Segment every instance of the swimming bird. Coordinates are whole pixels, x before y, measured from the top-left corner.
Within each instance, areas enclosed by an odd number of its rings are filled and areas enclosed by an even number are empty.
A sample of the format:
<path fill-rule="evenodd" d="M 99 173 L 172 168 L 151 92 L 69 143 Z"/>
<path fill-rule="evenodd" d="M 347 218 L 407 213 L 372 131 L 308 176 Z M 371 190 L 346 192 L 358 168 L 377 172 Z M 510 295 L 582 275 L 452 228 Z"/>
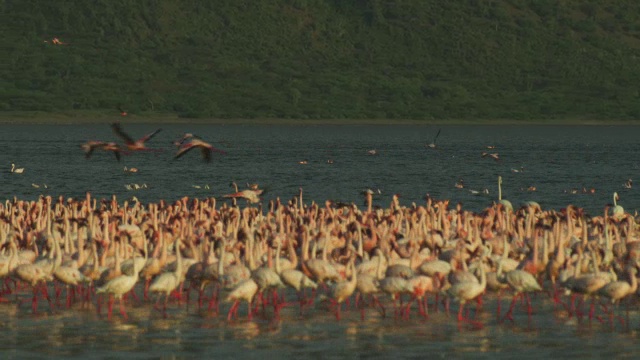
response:
<path fill-rule="evenodd" d="M 151 150 L 144 144 L 154 136 L 162 130 L 158 129 L 144 136 L 137 140 L 133 140 L 128 134 L 124 132 L 119 122 L 116 122 L 110 125 L 116 135 L 123 139 L 128 150 L 132 151 Z"/>
<path fill-rule="evenodd" d="M 500 159 L 500 157 L 498 153 L 492 153 L 482 152 L 481 157 L 488 157 L 492 158 L 496 161 L 499 161 Z"/>
<path fill-rule="evenodd" d="M 627 189 L 631 189 L 632 187 L 632 179 L 628 179 L 623 185 L 624 188 Z"/>
<path fill-rule="evenodd" d="M 624 208 L 621 206 L 617 204 L 617 200 L 619 200 L 619 196 L 617 192 L 613 192 L 613 200 L 614 206 L 611 208 L 612 216 L 617 219 L 623 216 L 624 216 Z"/>
<path fill-rule="evenodd" d="M 23 173 L 25 169 L 23 168 L 16 168 L 14 163 L 12 163 L 11 166 L 11 173 L 21 174 Z"/>
<path fill-rule="evenodd" d="M 367 151 L 368 155 L 377 155 L 377 151 L 378 150 L 372 149 Z"/>
<path fill-rule="evenodd" d="M 115 142 L 93 141 L 89 141 L 81 145 L 81 147 L 85 154 L 85 158 L 90 158 L 94 151 L 94 150 L 99 149 L 105 151 L 109 151 L 113 152 L 117 160 L 120 161 L 120 154 L 121 150 L 119 146 Z"/>
<path fill-rule="evenodd" d="M 217 152 L 222 154 L 226 154 L 226 152 L 222 150 L 216 148 L 210 144 L 197 138 L 193 138 L 191 141 L 187 142 L 181 144 L 179 149 L 177 153 L 173 159 L 176 159 L 181 157 L 192 149 L 199 148 L 201 152 L 203 159 L 207 162 L 211 162 L 211 156 L 212 152 Z"/>
<path fill-rule="evenodd" d="M 123 170 L 125 172 L 133 173 L 137 173 L 138 171 L 138 169 L 134 167 L 129 168 L 125 166 Z"/>
<path fill-rule="evenodd" d="M 432 142 L 426 145 L 426 147 L 432 149 L 436 149 L 436 141 L 439 136 L 441 132 L 441 129 L 439 129 L 437 133 Z"/>

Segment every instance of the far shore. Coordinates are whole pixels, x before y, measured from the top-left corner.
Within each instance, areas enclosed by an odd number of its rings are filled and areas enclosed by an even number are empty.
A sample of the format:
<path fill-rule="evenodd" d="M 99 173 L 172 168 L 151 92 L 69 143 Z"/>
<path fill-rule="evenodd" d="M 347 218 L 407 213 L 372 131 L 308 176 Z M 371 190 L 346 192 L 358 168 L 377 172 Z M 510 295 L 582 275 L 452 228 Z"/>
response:
<path fill-rule="evenodd" d="M 572 119 L 531 119 L 527 120 L 499 119 L 426 119 L 419 120 L 411 119 L 283 119 L 275 118 L 247 119 L 191 118 L 180 117 L 176 114 L 154 113 L 132 114 L 125 116 L 96 111 L 92 112 L 67 112 L 57 113 L 35 112 L 0 112 L 0 124 L 66 124 L 70 125 L 79 124 L 101 124 L 122 121 L 129 123 L 150 124 L 201 124 L 224 125 L 593 125 L 598 126 L 629 125 L 636 126 L 640 125 L 640 119 L 632 120 Z"/>

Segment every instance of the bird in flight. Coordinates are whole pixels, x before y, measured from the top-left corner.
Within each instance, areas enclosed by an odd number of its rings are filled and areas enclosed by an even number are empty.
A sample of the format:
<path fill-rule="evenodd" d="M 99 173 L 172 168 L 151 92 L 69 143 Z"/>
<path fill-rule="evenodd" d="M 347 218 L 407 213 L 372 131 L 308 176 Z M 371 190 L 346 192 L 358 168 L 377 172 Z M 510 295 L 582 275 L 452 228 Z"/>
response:
<path fill-rule="evenodd" d="M 432 149 L 436 149 L 436 141 L 439 136 L 441 132 L 441 129 L 439 129 L 437 133 L 432 142 L 426 145 L 426 147 Z"/>
<path fill-rule="evenodd" d="M 222 154 L 226 154 L 226 152 L 222 150 L 216 148 L 210 144 L 200 139 L 196 138 L 192 138 L 192 140 L 181 144 L 175 158 L 176 159 L 181 157 L 192 149 L 199 148 L 201 152 L 203 158 L 206 162 L 210 162 L 211 158 L 212 152 L 217 152 Z"/>
<path fill-rule="evenodd" d="M 128 150 L 132 151 L 153 150 L 146 147 L 145 143 L 162 130 L 158 129 L 144 136 L 137 140 L 133 140 L 128 134 L 124 132 L 119 122 L 114 122 L 111 126 L 116 135 L 123 139 Z"/>
<path fill-rule="evenodd" d="M 174 145 L 176 146 L 180 146 L 190 139 L 201 139 L 200 137 L 192 133 L 185 133 L 182 137 L 173 142 Z"/>
<path fill-rule="evenodd" d="M 89 141 L 81 145 L 81 147 L 83 150 L 87 159 L 90 158 L 95 149 L 100 149 L 105 151 L 109 151 L 113 152 L 117 160 L 120 161 L 120 154 L 121 150 L 118 145 L 114 142 L 93 141 Z"/>

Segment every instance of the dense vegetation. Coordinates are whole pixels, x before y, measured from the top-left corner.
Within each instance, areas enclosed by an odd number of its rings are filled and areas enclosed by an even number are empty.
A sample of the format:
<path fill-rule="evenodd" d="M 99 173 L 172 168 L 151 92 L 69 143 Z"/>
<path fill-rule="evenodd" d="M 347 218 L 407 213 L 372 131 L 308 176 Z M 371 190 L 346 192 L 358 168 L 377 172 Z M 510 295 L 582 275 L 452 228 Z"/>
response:
<path fill-rule="evenodd" d="M 99 110 L 113 113 L 119 104 L 133 114 L 174 113 L 184 117 L 229 118 L 271 118 L 522 119 L 640 119 L 640 1 L 487 0 L 444 1 L 440 0 L 98 0 L 3 0 L 0 112 L 7 114 L 16 111 L 70 112 L 74 110 Z M 69 44 L 53 44 L 53 37 Z"/>

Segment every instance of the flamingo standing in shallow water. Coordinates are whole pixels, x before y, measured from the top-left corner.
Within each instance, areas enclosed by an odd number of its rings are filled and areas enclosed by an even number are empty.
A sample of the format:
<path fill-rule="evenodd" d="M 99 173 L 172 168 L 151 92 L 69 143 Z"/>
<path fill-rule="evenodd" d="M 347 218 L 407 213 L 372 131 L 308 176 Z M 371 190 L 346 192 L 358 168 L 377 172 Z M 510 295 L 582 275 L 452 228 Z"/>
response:
<path fill-rule="evenodd" d="M 252 318 L 252 314 L 251 303 L 255 295 L 258 291 L 258 285 L 253 279 L 249 278 L 241 281 L 226 297 L 225 302 L 234 302 L 230 309 L 228 313 L 227 320 L 231 320 L 232 316 L 237 316 L 237 309 L 239 305 L 241 300 L 247 301 L 248 307 L 248 319 L 251 320 Z"/>
<path fill-rule="evenodd" d="M 172 291 L 174 291 L 179 286 L 182 281 L 182 277 L 183 269 L 181 252 L 179 248 L 179 244 L 176 244 L 176 262 L 175 271 L 171 272 L 165 272 L 156 277 L 149 287 L 149 291 L 153 293 L 165 294 L 163 309 L 163 314 L 166 318 L 166 308 L 169 297 Z M 158 301 L 159 303 L 160 298 L 159 296 Z"/>
<path fill-rule="evenodd" d="M 162 130 L 158 129 L 144 136 L 137 140 L 133 140 L 128 134 L 124 132 L 119 122 L 111 124 L 111 126 L 116 135 L 123 139 L 128 150 L 133 151 L 152 150 L 146 147 L 145 143 Z"/>
<path fill-rule="evenodd" d="M 468 281 L 459 282 L 452 286 L 447 291 L 448 295 L 459 300 L 460 304 L 458 315 L 458 321 L 462 321 L 465 320 L 462 314 L 463 312 L 464 306 L 467 301 L 475 299 L 484 293 L 486 286 L 486 275 L 483 265 L 479 266 L 480 272 L 480 282 Z"/>
<path fill-rule="evenodd" d="M 109 294 L 108 317 L 109 321 L 111 318 L 114 298 L 119 300 L 120 307 L 120 311 L 125 321 L 128 317 L 126 313 L 123 299 L 122 296 L 132 290 L 137 282 L 139 277 L 140 267 L 137 266 L 133 266 L 133 272 L 131 275 L 123 274 L 112 279 L 107 282 L 102 286 L 96 289 L 96 295 L 103 293 Z M 145 239 L 144 245 L 145 249 L 144 258 L 146 263 L 147 257 L 147 244 Z"/>

